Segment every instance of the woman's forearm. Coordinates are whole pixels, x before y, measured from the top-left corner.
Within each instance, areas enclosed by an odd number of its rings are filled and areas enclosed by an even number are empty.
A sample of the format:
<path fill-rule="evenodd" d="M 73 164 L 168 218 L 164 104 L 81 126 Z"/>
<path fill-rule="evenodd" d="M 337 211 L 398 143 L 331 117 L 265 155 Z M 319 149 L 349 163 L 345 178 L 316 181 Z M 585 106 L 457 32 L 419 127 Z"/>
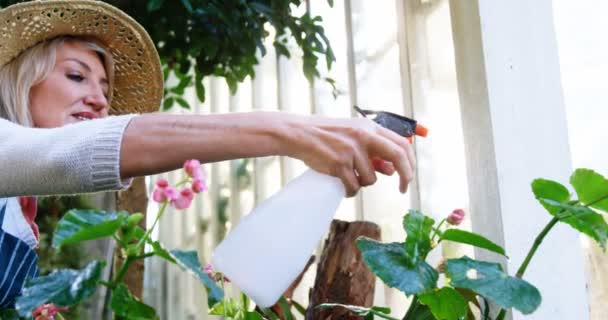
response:
<path fill-rule="evenodd" d="M 285 139 L 285 133 L 289 115 L 278 113 L 260 112 L 208 115 L 180 115 L 154 114 L 142 115 L 133 119 L 124 133 L 121 149 L 120 171 L 122 178 L 127 178 L 158 173 L 176 169 L 180 167 L 186 159 L 197 159 L 203 162 L 213 162 L 231 159 L 277 155 L 281 154 L 283 149 L 281 145 Z"/>

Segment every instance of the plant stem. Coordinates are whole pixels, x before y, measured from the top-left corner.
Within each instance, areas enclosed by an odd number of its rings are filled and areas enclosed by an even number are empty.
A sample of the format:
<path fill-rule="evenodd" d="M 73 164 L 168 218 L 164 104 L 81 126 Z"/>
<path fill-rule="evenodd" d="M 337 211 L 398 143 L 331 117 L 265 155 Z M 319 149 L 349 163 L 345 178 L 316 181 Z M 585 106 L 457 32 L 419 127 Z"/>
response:
<path fill-rule="evenodd" d="M 112 283 L 112 287 L 116 287 L 114 286 L 123 280 L 122 279 L 124 276 L 130 265 L 134 260 L 133 261 L 133 257 L 129 256 L 127 256 L 126 260 L 125 260 L 120 269 L 115 279 Z"/>
<path fill-rule="evenodd" d="M 445 218 L 440 221 L 440 222 L 437 226 L 437 227 L 433 229 L 433 235 L 431 237 L 431 243 L 433 243 L 435 239 L 436 236 L 440 234 L 438 233 L 441 232 L 440 228 L 446 221 L 446 219 Z"/>
<path fill-rule="evenodd" d="M 154 229 L 156 225 L 160 219 L 163 215 L 168 204 L 168 202 L 164 202 L 161 206 L 154 222 L 151 228 L 148 229 L 143 236 L 139 241 L 137 245 L 137 248 L 141 247 L 145 242 L 148 238 L 150 234 Z"/>
<path fill-rule="evenodd" d="M 560 219 L 557 217 L 553 217 L 536 238 L 533 244 L 521 266 L 519 268 L 515 276 L 521 279 L 525 272 L 532 258 L 545 237 L 549 232 L 557 223 Z"/>

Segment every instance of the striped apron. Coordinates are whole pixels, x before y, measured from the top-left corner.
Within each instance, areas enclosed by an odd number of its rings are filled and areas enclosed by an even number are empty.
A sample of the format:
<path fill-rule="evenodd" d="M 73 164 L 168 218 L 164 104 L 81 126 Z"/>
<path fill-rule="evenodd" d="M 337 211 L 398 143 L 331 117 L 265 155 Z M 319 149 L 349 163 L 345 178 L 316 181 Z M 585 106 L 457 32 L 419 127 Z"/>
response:
<path fill-rule="evenodd" d="M 7 308 L 14 308 L 15 301 L 16 297 L 20 294 L 27 279 L 38 276 L 38 271 L 37 265 L 38 259 L 37 254 L 24 242 L 18 238 L 5 232 L 0 228 L 0 309 Z M 3 224 L 6 208 L 6 202 L 2 203 L 0 200 L 0 226 Z"/>

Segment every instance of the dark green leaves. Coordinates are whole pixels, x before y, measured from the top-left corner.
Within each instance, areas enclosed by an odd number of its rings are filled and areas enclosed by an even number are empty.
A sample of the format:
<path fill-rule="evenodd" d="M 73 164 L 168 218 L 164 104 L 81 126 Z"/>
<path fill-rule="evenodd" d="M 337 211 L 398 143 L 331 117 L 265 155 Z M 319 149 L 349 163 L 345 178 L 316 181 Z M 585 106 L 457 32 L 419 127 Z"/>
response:
<path fill-rule="evenodd" d="M 366 263 L 370 270 L 386 283 L 388 286 L 397 288 L 408 295 L 426 292 L 435 288 L 438 277 L 438 273 L 429 265 L 425 261 L 421 260 L 414 264 L 408 261 L 403 243 L 390 243 L 384 244 L 368 238 L 362 237 L 357 240 L 357 245 L 361 252 Z"/>
<path fill-rule="evenodd" d="M 584 205 L 588 205 L 592 208 L 608 212 L 608 180 L 601 175 L 589 169 L 578 169 L 571 175 L 570 182 L 576 191 L 580 202 Z"/>
<path fill-rule="evenodd" d="M 456 242 L 472 245 L 477 247 L 486 249 L 493 252 L 506 256 L 504 249 L 488 239 L 480 235 L 466 231 L 458 229 L 448 229 L 441 235 L 441 239 Z"/>
<path fill-rule="evenodd" d="M 386 307 L 378 307 L 374 306 L 370 308 L 351 305 L 347 305 L 335 303 L 325 303 L 318 306 L 316 308 L 325 309 L 331 309 L 339 307 L 344 308 L 352 312 L 357 315 L 364 317 L 365 320 L 374 320 L 374 315 L 384 319 L 391 319 L 398 320 L 389 316 L 391 309 Z"/>
<path fill-rule="evenodd" d="M 524 280 L 510 276 L 503 272 L 499 264 L 473 260 L 465 256 L 459 259 L 451 259 L 447 261 L 446 270 L 446 274 L 451 280 L 451 285 L 455 287 L 471 289 L 478 294 L 492 300 L 503 308 L 509 308 L 513 307 L 525 314 L 529 314 L 535 311 L 541 303 L 541 299 L 540 292 L 533 286 Z"/>
<path fill-rule="evenodd" d="M 576 191 L 579 198 L 578 201 L 570 201 L 570 196 L 568 190 L 562 185 L 553 181 L 541 179 L 536 179 L 532 185 L 533 191 L 536 197 L 540 202 L 550 213 L 561 221 L 568 224 L 577 230 L 587 235 L 599 243 L 605 250 L 608 239 L 608 225 L 602 215 L 587 207 L 608 212 L 608 180 L 592 170 L 586 169 L 577 169 L 570 178 L 570 182 Z"/>
<path fill-rule="evenodd" d="M 567 203 L 570 199 L 570 195 L 568 189 L 564 186 L 557 182 L 549 180 L 541 179 L 535 179 L 532 183 L 532 189 L 534 194 L 537 199 L 549 199 L 559 203 Z M 562 209 L 542 202 L 540 203 L 553 215 L 557 214 Z"/>
<path fill-rule="evenodd" d="M 131 294 L 126 286 L 120 283 L 112 292 L 112 296 L 110 304 L 111 309 L 119 316 L 132 320 L 139 320 L 158 319 L 156 312 L 153 308 L 139 301 Z"/>
<path fill-rule="evenodd" d="M 467 302 L 459 292 L 452 288 L 448 287 L 444 287 L 434 292 L 419 295 L 419 299 L 420 303 L 427 305 L 433 314 L 437 319 L 454 320 L 458 320 L 467 315 L 468 307 Z"/>
<path fill-rule="evenodd" d="M 214 306 L 218 302 L 222 300 L 224 295 L 221 289 L 216 285 L 214 281 L 205 274 L 198 258 L 198 255 L 196 251 L 186 251 L 172 250 L 171 254 L 181 268 L 191 273 L 199 279 L 205 285 L 208 295 L 208 303 L 209 307 Z"/>
<path fill-rule="evenodd" d="M 564 211 L 560 216 L 560 221 L 568 224 L 577 230 L 587 235 L 596 241 L 605 249 L 608 238 L 608 225 L 602 216 L 591 209 L 580 205 L 571 205 L 558 203 L 552 200 L 544 199 L 540 199 L 541 202 L 553 207 L 559 208 Z"/>
<path fill-rule="evenodd" d="M 77 270 L 65 269 L 54 272 L 47 276 L 35 278 L 29 281 L 23 291 L 21 296 L 17 299 L 16 308 L 21 316 L 30 316 L 33 310 L 40 305 L 48 303 L 52 303 L 58 306 L 70 306 L 78 303 L 93 294 L 101 277 L 101 273 L 105 263 L 98 261 L 93 261 L 81 270 Z"/>
<path fill-rule="evenodd" d="M 405 248 L 405 252 L 409 258 L 408 264 L 410 263 L 412 267 L 420 261 L 424 261 L 428 253 L 431 249 L 431 242 L 430 235 L 434 222 L 434 220 L 415 210 L 410 210 L 410 212 L 404 216 L 403 223 L 404 230 L 406 231 L 407 235 L 404 246 Z"/>
<path fill-rule="evenodd" d="M 159 10 L 161 8 L 164 1 L 165 0 L 148 0 L 147 6 L 147 10 L 150 11 L 150 12 Z"/>
<path fill-rule="evenodd" d="M 124 212 L 112 212 L 110 213 L 102 211 L 88 210 L 70 210 L 59 222 L 54 234 L 53 243 L 53 247 L 57 248 L 62 245 L 77 243 L 83 241 L 96 239 L 111 236 L 118 230 L 125 220 L 128 215 Z"/>

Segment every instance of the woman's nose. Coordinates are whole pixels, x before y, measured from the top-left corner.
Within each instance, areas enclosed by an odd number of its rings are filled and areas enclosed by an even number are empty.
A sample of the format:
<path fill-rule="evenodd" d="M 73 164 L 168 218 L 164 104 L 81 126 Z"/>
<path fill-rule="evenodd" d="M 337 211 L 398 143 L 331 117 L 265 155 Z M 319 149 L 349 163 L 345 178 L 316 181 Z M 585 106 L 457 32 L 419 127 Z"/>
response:
<path fill-rule="evenodd" d="M 103 91 L 99 90 L 85 96 L 84 100 L 85 104 L 86 104 L 94 108 L 95 111 L 99 112 L 108 109 L 109 105 L 108 104 L 108 100 Z"/>

